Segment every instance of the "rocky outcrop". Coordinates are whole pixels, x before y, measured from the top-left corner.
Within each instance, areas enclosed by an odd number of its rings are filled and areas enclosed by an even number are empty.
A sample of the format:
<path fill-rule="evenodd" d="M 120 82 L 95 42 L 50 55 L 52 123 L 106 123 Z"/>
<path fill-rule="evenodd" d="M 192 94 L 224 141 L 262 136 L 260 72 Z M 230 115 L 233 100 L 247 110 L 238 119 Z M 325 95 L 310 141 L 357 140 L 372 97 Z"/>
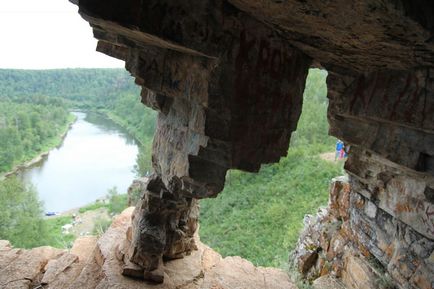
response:
<path fill-rule="evenodd" d="M 42 288 L 37 286 L 44 286 L 43 288 L 79 288 L 77 287 L 69 287 L 71 281 L 77 277 L 89 261 L 90 257 L 95 249 L 96 238 L 92 237 L 83 237 L 77 240 L 70 252 L 50 247 L 41 247 L 28 250 L 12 248 L 8 241 L 0 241 L 0 288 L 5 289 L 17 289 Z"/>
<path fill-rule="evenodd" d="M 99 39 L 98 50 L 125 61 L 127 70 L 136 78 L 136 83 L 142 86 L 142 102 L 159 111 L 152 156 L 154 174 L 145 194 L 142 209 L 136 219 L 129 251 L 129 261 L 151 272 L 159 267 L 163 258 L 173 258 L 190 252 L 195 247 L 191 239 L 193 231 L 186 229 L 195 218 L 189 218 L 197 199 L 216 196 L 223 188 L 227 169 L 235 168 L 256 172 L 263 163 L 277 162 L 287 151 L 291 132 L 295 130 L 301 110 L 303 89 L 311 59 L 290 45 L 273 29 L 224 1 L 206 2 L 183 1 L 176 3 L 170 1 L 126 2 L 110 1 L 100 5 L 97 1 L 81 0 L 79 4 L 79 12 L 92 26 L 95 37 Z M 136 232 L 146 232 L 141 236 L 137 236 Z M 152 240 L 153 245 L 142 245 Z M 188 15 L 196 15 L 189 20 Z M 203 28 L 201 23 L 208 23 Z"/>
<path fill-rule="evenodd" d="M 412 260 L 425 260 L 426 249 L 415 249 L 412 242 L 428 244 L 433 241 L 434 109 L 433 69 L 434 65 L 434 3 L 424 0 L 295 1 L 233 0 L 204 1 L 71 0 L 79 6 L 79 12 L 90 24 L 99 43 L 97 50 L 125 61 L 126 66 L 141 87 L 142 102 L 159 111 L 153 150 L 153 166 L 155 174 L 147 186 L 135 218 L 125 264 L 146 269 L 150 278 L 161 278 L 161 265 L 164 257 L 170 258 L 190 253 L 194 247 L 192 233 L 196 219 L 195 199 L 214 197 L 223 189 L 226 171 L 233 168 L 256 172 L 262 163 L 276 162 L 286 153 L 291 132 L 295 130 L 301 110 L 303 89 L 308 68 L 312 65 L 329 70 L 328 85 L 330 133 L 346 142 L 352 149 L 346 166 L 354 194 L 350 198 L 348 219 L 342 222 L 351 228 L 362 246 L 355 251 L 364 256 L 364 249 L 386 267 L 396 282 L 422 288 L 432 286 L 433 279 L 421 261 L 409 268 L 400 267 L 403 256 L 412 256 Z M 348 242 L 349 236 L 338 234 L 339 244 Z M 308 259 L 312 264 L 322 259 Z"/>
<path fill-rule="evenodd" d="M 230 257 L 222 258 L 219 254 L 197 240 L 197 249 L 185 258 L 166 263 L 163 272 L 165 282 L 159 285 L 144 282 L 139 279 L 126 278 L 121 274 L 124 265 L 119 254 L 119 247 L 123 246 L 127 230 L 131 227 L 131 220 L 133 208 L 129 208 L 114 219 L 110 228 L 98 240 L 94 237 L 82 237 L 76 240 L 70 252 L 48 247 L 35 248 L 31 250 L 13 249 L 7 241 L 0 241 L 0 289 L 24 289 L 37 288 L 52 289 L 77 288 L 94 289 L 125 288 L 132 289 L 136 288 L 145 289 L 149 288 L 174 289 L 205 289 L 228 288 L 253 289 L 290 289 L 295 288 L 289 280 L 287 273 L 277 269 L 255 267 L 249 262 L 239 257 Z"/>
<path fill-rule="evenodd" d="M 132 225 L 126 236 L 126 241 L 122 249 L 122 258 L 125 263 L 123 274 L 128 275 L 134 274 L 134 276 L 149 279 L 156 281 L 162 282 L 164 276 L 161 267 L 163 259 L 177 259 L 190 254 L 192 251 L 197 249 L 194 239 L 194 235 L 197 230 L 197 222 L 199 214 L 197 200 L 180 196 L 170 192 L 166 189 L 160 178 L 155 175 L 149 179 L 146 189 L 141 199 L 136 206 L 133 216 Z M 148 273 L 143 276 L 143 269 Z M 141 276 L 137 276 L 138 272 Z"/>
<path fill-rule="evenodd" d="M 133 180 L 132 184 L 128 187 L 127 193 L 128 197 L 128 206 L 136 206 L 136 205 L 140 199 L 143 193 L 146 189 L 149 178 L 147 177 L 143 177 Z"/>
<path fill-rule="evenodd" d="M 355 289 L 364 288 L 432 288 L 434 284 L 434 242 L 416 231 L 415 229 L 399 220 L 370 199 L 360 194 L 351 187 L 346 178 L 338 178 L 333 181 L 330 190 L 330 199 L 328 207 L 323 209 L 315 216 L 305 216 L 305 229 L 301 235 L 294 254 L 294 261 L 300 272 L 308 279 L 317 284 L 324 282 L 323 279 L 331 276 L 339 278 L 346 287 Z M 410 212 L 406 211 L 417 218 L 417 211 Z M 315 281 L 321 276 L 321 281 Z"/>

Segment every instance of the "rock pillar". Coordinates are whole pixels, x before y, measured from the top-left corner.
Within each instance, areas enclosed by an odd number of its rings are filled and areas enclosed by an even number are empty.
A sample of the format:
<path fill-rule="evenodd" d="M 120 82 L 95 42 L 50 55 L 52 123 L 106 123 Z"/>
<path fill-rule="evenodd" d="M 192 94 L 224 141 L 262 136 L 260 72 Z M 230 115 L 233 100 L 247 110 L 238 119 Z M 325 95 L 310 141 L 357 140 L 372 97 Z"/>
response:
<path fill-rule="evenodd" d="M 273 29 L 224 1 L 124 1 L 110 0 L 102 5 L 96 0 L 79 0 L 79 13 L 91 24 L 95 36 L 99 41 L 97 50 L 125 61 L 127 70 L 136 78 L 136 83 L 142 87 L 142 102 L 159 111 L 152 156 L 154 173 L 134 214 L 133 226 L 129 233 L 128 244 L 123 249 L 126 274 L 162 282 L 160 267 L 163 259 L 179 258 L 193 250 L 195 245 L 192 237 L 196 229 L 197 215 L 197 199 L 215 197 L 223 188 L 227 169 L 234 168 L 256 172 L 263 163 L 276 162 L 287 153 L 291 132 L 295 130 L 301 110 L 305 81 L 311 59 L 290 45 Z"/>

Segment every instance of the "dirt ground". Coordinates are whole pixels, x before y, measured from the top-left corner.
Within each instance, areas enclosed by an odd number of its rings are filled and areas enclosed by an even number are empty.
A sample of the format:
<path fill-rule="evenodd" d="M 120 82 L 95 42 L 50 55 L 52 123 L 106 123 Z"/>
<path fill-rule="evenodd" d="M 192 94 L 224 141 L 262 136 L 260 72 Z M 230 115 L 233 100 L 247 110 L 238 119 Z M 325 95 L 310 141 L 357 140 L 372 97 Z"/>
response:
<path fill-rule="evenodd" d="M 328 152 L 320 154 L 320 158 L 327 161 L 334 162 L 335 162 L 335 152 Z"/>
<path fill-rule="evenodd" d="M 322 159 L 330 162 L 342 161 L 346 160 L 346 158 L 341 160 L 337 160 L 335 161 L 335 152 L 328 152 L 320 154 L 320 158 Z"/>
<path fill-rule="evenodd" d="M 108 212 L 106 208 L 101 208 L 89 211 L 83 213 L 79 213 L 79 208 L 71 209 L 62 213 L 58 216 L 67 217 L 71 217 L 70 222 L 73 226 L 69 231 L 71 233 L 76 237 L 87 235 L 92 235 L 94 230 L 95 224 L 105 222 L 111 221 L 111 217 Z M 74 213 L 76 217 L 75 220 L 75 225 L 74 223 L 74 219 L 73 217 Z M 45 217 L 48 218 L 56 218 L 57 216 L 53 216 L 51 217 Z"/>

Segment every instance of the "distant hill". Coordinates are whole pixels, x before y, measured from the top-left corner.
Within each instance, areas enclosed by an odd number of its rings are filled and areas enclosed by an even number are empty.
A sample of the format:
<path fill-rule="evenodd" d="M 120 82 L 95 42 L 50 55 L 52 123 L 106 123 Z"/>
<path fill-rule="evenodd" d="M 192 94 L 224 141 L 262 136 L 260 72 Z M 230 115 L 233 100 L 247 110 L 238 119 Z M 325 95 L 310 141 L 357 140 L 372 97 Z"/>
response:
<path fill-rule="evenodd" d="M 114 100 L 123 94 L 131 94 L 138 95 L 140 90 L 138 86 L 134 84 L 134 80 L 125 69 L 69 69 L 35 70 L 0 69 L 0 100 L 10 99 L 16 102 L 20 102 L 39 103 L 47 98 L 60 98 L 66 100 L 69 105 L 76 107 L 106 108 L 112 105 Z"/>

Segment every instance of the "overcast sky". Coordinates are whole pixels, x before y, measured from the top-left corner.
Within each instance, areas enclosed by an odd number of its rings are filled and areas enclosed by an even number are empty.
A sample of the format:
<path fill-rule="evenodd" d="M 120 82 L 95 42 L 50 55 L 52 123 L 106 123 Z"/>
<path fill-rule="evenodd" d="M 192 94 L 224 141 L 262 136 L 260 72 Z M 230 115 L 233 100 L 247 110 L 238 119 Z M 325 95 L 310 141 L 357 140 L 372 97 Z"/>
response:
<path fill-rule="evenodd" d="M 91 29 L 87 22 L 82 19 L 78 13 L 78 8 L 67 0 L 0 0 L 0 68 L 44 69 L 53 68 L 100 67 L 124 67 L 124 63 L 120 61 L 95 51 L 96 41 L 93 37 Z"/>

